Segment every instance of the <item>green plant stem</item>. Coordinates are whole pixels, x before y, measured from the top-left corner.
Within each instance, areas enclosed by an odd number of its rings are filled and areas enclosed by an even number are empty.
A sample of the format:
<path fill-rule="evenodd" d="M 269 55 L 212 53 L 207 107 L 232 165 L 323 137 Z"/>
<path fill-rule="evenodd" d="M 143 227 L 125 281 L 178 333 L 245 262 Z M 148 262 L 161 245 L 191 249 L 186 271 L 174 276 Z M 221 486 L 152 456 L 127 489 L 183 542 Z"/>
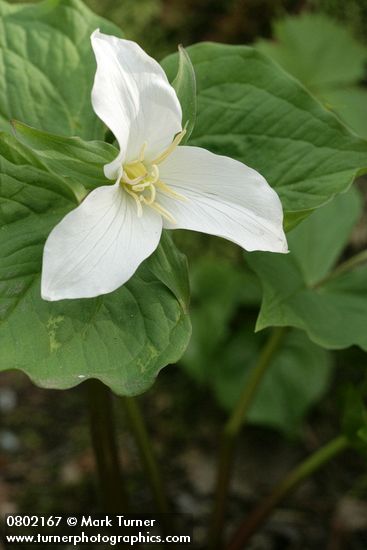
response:
<path fill-rule="evenodd" d="M 85 382 L 89 412 L 90 429 L 96 464 L 98 476 L 100 496 L 103 512 L 115 514 L 128 511 L 128 501 L 122 477 L 118 455 L 118 448 L 116 440 L 113 410 L 112 395 L 109 389 L 98 380 L 92 379 Z"/>
<path fill-rule="evenodd" d="M 219 454 L 218 473 L 214 501 L 214 505 L 209 534 L 209 547 L 214 550 L 221 547 L 221 543 L 225 516 L 226 505 L 230 482 L 235 446 L 238 434 L 249 410 L 263 377 L 271 363 L 282 342 L 287 329 L 283 327 L 278 328 L 274 328 L 260 355 L 257 363 L 255 367 L 250 373 L 238 402 L 227 422 L 222 435 Z"/>
<path fill-rule="evenodd" d="M 153 450 L 140 408 L 136 399 L 131 397 L 124 397 L 122 400 L 130 426 L 135 438 L 151 487 L 158 511 L 163 514 L 168 513 L 169 509 L 163 486 L 162 480 L 159 467 L 154 455 Z"/>
<path fill-rule="evenodd" d="M 336 456 L 345 450 L 349 445 L 347 438 L 343 436 L 339 436 L 332 440 L 314 453 L 292 470 L 286 476 L 273 490 L 269 496 L 265 498 L 243 522 L 235 533 L 231 541 L 226 550 L 242 550 L 251 537 L 269 516 L 277 505 L 299 484 L 318 470 Z"/>
<path fill-rule="evenodd" d="M 318 288 L 340 276 L 354 269 L 355 268 L 360 266 L 367 262 L 367 250 L 363 250 L 363 251 L 353 256 L 338 266 L 329 274 L 319 281 L 313 288 Z"/>

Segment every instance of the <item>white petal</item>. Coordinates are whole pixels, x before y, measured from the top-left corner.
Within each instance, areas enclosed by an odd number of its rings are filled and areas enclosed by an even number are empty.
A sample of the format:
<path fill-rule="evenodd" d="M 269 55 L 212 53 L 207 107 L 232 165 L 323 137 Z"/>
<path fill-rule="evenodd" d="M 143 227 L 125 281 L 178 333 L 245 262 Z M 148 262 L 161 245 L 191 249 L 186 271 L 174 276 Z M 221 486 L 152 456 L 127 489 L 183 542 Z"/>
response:
<path fill-rule="evenodd" d="M 154 251 L 159 243 L 162 227 L 161 217 L 150 208 L 145 208 L 143 216 L 138 219 L 135 201 L 115 183 L 115 185 L 99 187 L 89 194 L 80 206 L 65 216 L 61 222 L 53 229 L 46 242 L 44 250 L 41 291 L 43 299 L 52 301 L 64 299 L 93 297 L 113 291 L 126 282 L 134 273 L 142 261 Z"/>
<path fill-rule="evenodd" d="M 164 226 L 171 229 L 180 228 L 189 229 L 219 236 L 234 242 L 249 251 L 260 250 L 287 253 L 287 243 L 282 227 L 283 215 L 281 203 L 277 194 L 260 174 L 246 165 L 227 157 L 216 155 L 202 148 L 183 146 L 176 149 L 160 167 L 160 179 L 175 191 L 187 197 L 187 201 L 176 200 L 160 194 L 158 200 L 175 218 L 177 225 L 164 221 Z"/>
<path fill-rule="evenodd" d="M 91 36 L 92 43 L 97 63 L 97 69 L 92 94 L 93 107 L 96 113 L 112 131 L 119 143 L 121 152 L 118 158 L 105 168 L 106 176 L 112 179 L 116 177 L 116 171 L 123 161 L 132 161 L 137 159 L 144 143 L 147 142 L 146 156 L 150 161 L 160 154 L 172 141 L 175 134 L 181 131 L 182 110 L 176 94 L 168 81 L 165 73 L 158 63 L 148 55 L 134 42 L 101 33 L 97 30 Z"/>

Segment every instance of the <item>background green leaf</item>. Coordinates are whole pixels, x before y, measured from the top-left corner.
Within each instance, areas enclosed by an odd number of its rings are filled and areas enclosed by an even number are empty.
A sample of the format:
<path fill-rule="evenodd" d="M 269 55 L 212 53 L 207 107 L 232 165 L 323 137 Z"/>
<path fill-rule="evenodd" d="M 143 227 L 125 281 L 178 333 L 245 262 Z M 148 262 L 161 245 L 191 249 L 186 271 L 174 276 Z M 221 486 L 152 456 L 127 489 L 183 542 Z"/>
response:
<path fill-rule="evenodd" d="M 350 30 L 326 16 L 319 14 L 305 13 L 297 17 L 288 17 L 276 22 L 273 29 L 274 41 L 264 40 L 257 41 L 256 48 L 276 61 L 286 70 L 298 79 L 330 109 L 337 113 L 346 124 L 363 137 L 367 137 L 367 93 L 366 88 L 359 85 L 365 75 L 365 67 L 367 60 L 367 47 L 356 41 Z"/>
<path fill-rule="evenodd" d="M 116 26 L 91 12 L 81 0 L 46 0 L 33 5 L 12 5 L 0 0 L 0 17 L 1 21 L 0 42 L 0 128 L 10 132 L 9 119 L 16 119 L 38 128 L 59 134 L 74 135 L 89 139 L 103 139 L 104 128 L 92 110 L 90 97 L 96 65 L 90 42 L 90 34 L 98 27 L 104 32 L 121 36 L 121 32 Z"/>
<path fill-rule="evenodd" d="M 314 285 L 327 275 L 339 258 L 348 242 L 350 235 L 362 212 L 362 202 L 360 193 L 353 187 L 348 193 L 338 196 L 318 212 L 314 212 L 310 220 L 300 223 L 288 236 L 288 242 L 292 256 L 301 270 L 305 281 L 308 286 Z"/>
<path fill-rule="evenodd" d="M 323 101 L 326 107 L 336 112 L 341 119 L 353 130 L 359 135 L 366 139 L 367 137 L 367 91 L 366 87 L 358 86 L 350 86 L 336 89 L 329 90 L 320 97 L 321 101 Z"/>
<path fill-rule="evenodd" d="M 356 344 L 367 351 L 366 319 L 367 315 L 367 265 L 362 265 L 337 277 L 328 279 L 326 273 L 331 270 L 344 243 L 350 235 L 351 229 L 359 216 L 360 210 L 359 201 L 349 193 L 338 197 L 324 207 L 315 212 L 289 235 L 290 254 L 283 256 L 275 254 L 252 253 L 247 255 L 247 260 L 258 276 L 263 287 L 263 300 L 257 324 L 258 330 L 271 326 L 293 326 L 305 330 L 314 342 L 328 349 L 339 349 Z"/>
<path fill-rule="evenodd" d="M 274 41 L 259 40 L 255 46 L 262 52 L 271 57 L 315 93 L 325 90 L 335 88 L 357 82 L 363 78 L 367 56 L 367 48 L 354 39 L 349 30 L 325 15 L 319 14 L 304 13 L 300 16 L 287 17 L 275 22 L 273 29 Z"/>

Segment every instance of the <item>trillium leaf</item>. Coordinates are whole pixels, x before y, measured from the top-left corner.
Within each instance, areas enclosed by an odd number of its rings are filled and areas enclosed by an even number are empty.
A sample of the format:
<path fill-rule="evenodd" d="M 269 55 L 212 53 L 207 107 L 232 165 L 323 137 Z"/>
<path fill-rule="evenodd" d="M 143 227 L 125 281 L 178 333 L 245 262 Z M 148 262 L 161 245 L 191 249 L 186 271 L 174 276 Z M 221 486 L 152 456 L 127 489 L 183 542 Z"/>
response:
<path fill-rule="evenodd" d="M 366 139 L 367 137 L 367 88 L 360 86 L 350 86 L 326 91 L 320 98 L 327 107 L 337 113 L 340 118 L 354 131 L 360 136 Z"/>
<path fill-rule="evenodd" d="M 79 184 L 88 189 L 92 189 L 101 186 L 113 183 L 104 176 L 103 166 L 115 158 L 118 152 L 113 145 L 100 141 L 91 141 L 87 142 L 77 137 L 68 137 L 52 134 L 33 128 L 18 121 L 11 121 L 16 137 L 25 145 L 31 149 L 48 170 L 56 175 L 71 179 L 75 185 Z"/>
<path fill-rule="evenodd" d="M 367 48 L 355 40 L 350 30 L 324 15 L 307 13 L 300 16 L 287 17 L 275 23 L 273 31 L 275 41 L 261 40 L 256 44 L 257 49 L 275 60 L 286 70 L 298 79 L 329 109 L 333 111 L 351 128 L 361 136 L 367 137 L 367 93 L 364 87 L 358 85 L 365 76 L 365 64 L 367 60 Z"/>
<path fill-rule="evenodd" d="M 349 239 L 350 235 L 362 212 L 362 202 L 360 193 L 353 188 L 346 193 L 337 197 L 318 212 L 313 213 L 311 218 L 298 226 L 288 235 L 292 255 L 302 271 L 303 276 L 308 286 L 315 285 L 328 274 L 339 258 Z"/>
<path fill-rule="evenodd" d="M 203 257 L 197 262 L 191 271 L 192 302 L 191 315 L 193 326 L 193 334 L 188 347 L 180 363 L 186 372 L 199 384 L 208 386 L 224 409 L 231 410 L 236 403 L 250 371 L 254 366 L 266 338 L 262 333 L 253 334 L 254 317 L 248 305 L 256 305 L 256 294 L 260 298 L 256 279 L 249 270 L 227 261 L 219 263 L 213 259 Z M 332 367 L 329 354 L 324 350 L 310 341 L 302 331 L 289 331 L 264 380 L 249 411 L 248 419 L 252 423 L 270 426 L 292 435 L 296 433 L 304 416 L 311 406 L 327 389 Z M 243 304 L 247 306 L 246 310 L 240 309 Z"/>
<path fill-rule="evenodd" d="M 289 235 L 290 254 L 286 256 L 252 253 L 247 255 L 248 262 L 260 278 L 263 289 L 263 301 L 257 323 L 257 330 L 270 326 L 292 326 L 305 330 L 312 341 L 328 349 L 338 349 L 356 345 L 367 351 L 366 318 L 367 314 L 367 265 L 362 265 L 333 277 L 329 275 L 336 260 L 336 256 L 341 250 L 340 243 L 345 242 L 360 211 L 358 204 L 350 195 L 341 195 L 325 207 L 315 212 Z M 330 249 L 336 248 L 328 252 L 325 247 L 328 242 Z M 323 234 L 319 233 L 322 226 Z"/>
<path fill-rule="evenodd" d="M 178 69 L 177 74 L 172 83 L 180 102 L 182 110 L 182 124 L 185 129 L 186 127 L 186 133 L 181 143 L 183 145 L 189 140 L 195 125 L 197 110 L 197 96 L 195 72 L 189 56 L 186 50 L 181 46 L 179 46 L 178 63 Z"/>
<path fill-rule="evenodd" d="M 294 225 L 311 211 L 330 200 L 334 195 L 346 190 L 356 176 L 367 170 L 367 143 L 351 134 L 335 116 L 320 105 L 300 84 L 264 55 L 250 47 L 203 43 L 187 48 L 195 70 L 198 89 L 198 115 L 190 143 L 239 160 L 259 171 L 279 194 L 286 214 L 286 226 Z M 170 78 L 174 75 L 177 61 L 175 56 L 170 56 L 162 63 Z"/>
<path fill-rule="evenodd" d="M 271 57 L 289 72 L 302 82 L 314 93 L 318 94 L 323 90 L 339 88 L 358 82 L 364 77 L 365 65 L 367 58 L 367 48 L 356 40 L 348 29 L 325 15 L 314 13 L 305 13 L 300 16 L 290 16 L 276 22 L 273 29 L 274 41 L 261 40 L 255 45 L 260 51 Z"/>
<path fill-rule="evenodd" d="M 68 211 L 75 207 L 62 180 L 39 165 L 33 166 L 26 161 L 33 155 L 10 136 L 0 141 L 0 369 L 22 369 L 38 386 L 61 389 L 71 387 L 90 377 L 98 378 L 118 394 L 130 395 L 142 392 L 152 384 L 160 369 L 179 358 L 187 343 L 190 333 L 190 326 L 187 314 L 187 274 L 185 258 L 175 249 L 169 236 L 165 235 L 156 253 L 143 263 L 128 283 L 115 292 L 95 299 L 63 301 L 51 303 L 40 298 L 40 275 L 43 246 L 48 233 Z"/>
<path fill-rule="evenodd" d="M 91 12 L 81 0 L 45 0 L 36 4 L 25 4 L 13 5 L 0 0 L 0 16 L 1 20 L 0 49 L 2 61 L 0 67 L 0 129 L 10 131 L 9 119 L 17 119 L 41 129 L 65 135 L 76 135 L 90 139 L 103 139 L 105 129 L 92 110 L 90 96 L 95 70 L 95 61 L 90 45 L 90 33 L 98 27 L 107 32 L 121 36 L 121 32 L 116 26 Z"/>

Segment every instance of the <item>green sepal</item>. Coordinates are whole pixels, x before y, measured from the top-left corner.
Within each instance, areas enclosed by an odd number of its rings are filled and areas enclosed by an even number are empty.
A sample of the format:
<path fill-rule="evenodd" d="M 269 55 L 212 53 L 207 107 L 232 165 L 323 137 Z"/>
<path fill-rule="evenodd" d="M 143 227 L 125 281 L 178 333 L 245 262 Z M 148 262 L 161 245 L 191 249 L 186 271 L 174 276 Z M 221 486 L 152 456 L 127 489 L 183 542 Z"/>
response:
<path fill-rule="evenodd" d="M 182 111 L 182 125 L 186 130 L 185 135 L 181 142 L 182 145 L 186 143 L 189 139 L 195 126 L 197 109 L 197 103 L 196 80 L 194 68 L 187 52 L 182 45 L 179 45 L 178 50 L 178 70 L 175 78 L 172 83 L 172 85 L 175 90 L 181 105 Z"/>
<path fill-rule="evenodd" d="M 32 150 L 51 173 L 68 179 L 78 196 L 84 197 L 87 190 L 113 183 L 104 176 L 103 166 L 111 161 L 118 155 L 118 151 L 113 145 L 100 141 L 85 141 L 77 137 L 66 137 L 49 133 L 29 126 L 13 119 L 12 124 L 17 139 Z"/>

